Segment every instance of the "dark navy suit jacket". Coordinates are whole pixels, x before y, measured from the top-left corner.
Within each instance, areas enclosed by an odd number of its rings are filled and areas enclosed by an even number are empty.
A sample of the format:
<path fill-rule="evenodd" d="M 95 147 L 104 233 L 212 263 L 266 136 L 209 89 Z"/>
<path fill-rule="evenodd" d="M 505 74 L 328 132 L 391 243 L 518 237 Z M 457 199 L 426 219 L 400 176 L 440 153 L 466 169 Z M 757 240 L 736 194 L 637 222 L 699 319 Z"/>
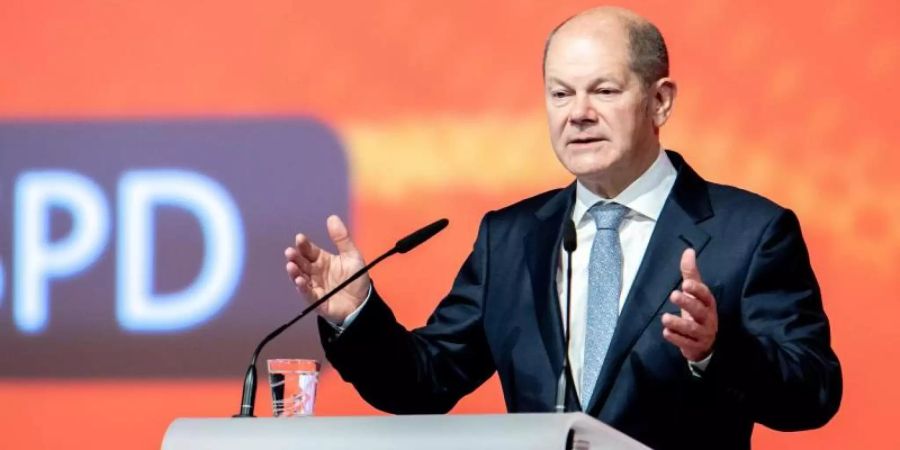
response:
<path fill-rule="evenodd" d="M 704 181 L 674 151 L 668 154 L 678 172 L 624 306 L 594 394 L 583 410 L 655 449 L 748 449 L 754 422 L 779 430 L 802 430 L 824 425 L 838 410 L 842 387 L 840 365 L 830 346 L 829 325 L 795 214 L 753 193 Z M 460 270 L 452 288 L 423 327 L 410 332 L 399 324 L 376 290 L 355 320 L 340 336 L 322 320 L 320 330 L 327 357 L 342 376 L 373 406 L 392 413 L 443 413 L 498 371 L 508 412 L 550 412 L 554 409 L 558 378 L 562 372 L 564 345 L 556 283 L 562 224 L 570 216 L 575 184 L 565 189 L 547 192 L 484 216 L 474 248 Z M 678 349 L 662 338 L 661 314 L 679 312 L 667 297 L 680 283 L 679 260 L 687 247 L 696 249 L 700 271 L 718 301 L 719 329 L 712 359 L 702 377 L 693 376 Z M 569 390 L 568 408 L 577 408 L 573 389 Z"/>

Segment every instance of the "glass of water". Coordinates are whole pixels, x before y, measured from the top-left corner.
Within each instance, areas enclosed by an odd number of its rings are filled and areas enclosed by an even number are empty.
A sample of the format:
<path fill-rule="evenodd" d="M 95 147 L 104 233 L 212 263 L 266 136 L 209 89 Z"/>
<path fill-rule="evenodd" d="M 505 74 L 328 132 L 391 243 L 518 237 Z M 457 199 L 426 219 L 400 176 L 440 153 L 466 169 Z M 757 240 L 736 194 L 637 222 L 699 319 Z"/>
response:
<path fill-rule="evenodd" d="M 269 359 L 267 363 L 273 406 L 273 416 L 280 417 L 308 416 L 313 414 L 320 365 L 318 361 L 306 359 Z"/>

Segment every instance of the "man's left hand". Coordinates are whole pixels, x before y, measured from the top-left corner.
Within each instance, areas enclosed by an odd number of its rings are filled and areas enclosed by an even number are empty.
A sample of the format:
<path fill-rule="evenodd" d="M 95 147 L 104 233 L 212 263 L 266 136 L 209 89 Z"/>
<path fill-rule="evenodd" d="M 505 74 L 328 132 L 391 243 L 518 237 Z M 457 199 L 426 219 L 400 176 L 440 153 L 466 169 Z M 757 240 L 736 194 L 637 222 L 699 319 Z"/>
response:
<path fill-rule="evenodd" d="M 680 317 L 666 312 L 662 317 L 663 331 L 663 337 L 679 348 L 683 356 L 689 361 L 698 362 L 709 356 L 712 352 L 718 329 L 718 319 L 715 299 L 708 287 L 703 283 L 696 262 L 696 255 L 694 250 L 689 248 L 683 252 L 680 264 L 683 279 L 681 289 L 673 291 L 670 296 L 670 301 L 682 309 Z"/>

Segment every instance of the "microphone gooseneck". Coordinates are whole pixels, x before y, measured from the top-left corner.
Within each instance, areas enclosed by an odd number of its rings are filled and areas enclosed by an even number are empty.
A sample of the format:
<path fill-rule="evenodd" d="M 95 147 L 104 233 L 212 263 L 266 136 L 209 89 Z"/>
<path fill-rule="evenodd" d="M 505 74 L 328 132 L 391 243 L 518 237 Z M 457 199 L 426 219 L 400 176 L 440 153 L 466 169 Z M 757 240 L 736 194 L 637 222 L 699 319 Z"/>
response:
<path fill-rule="evenodd" d="M 570 372 L 571 374 L 569 355 L 570 341 L 570 337 L 572 285 L 572 255 L 577 246 L 577 235 L 573 221 L 570 219 L 564 222 L 563 235 L 563 248 L 567 255 L 566 288 L 566 313 L 564 335 L 564 356 L 562 372 L 558 383 L 557 400 L 555 410 L 560 413 L 565 412 L 567 384 L 567 379 L 571 379 Z"/>
<path fill-rule="evenodd" d="M 385 259 L 397 253 L 406 253 L 429 239 L 445 228 L 449 223 L 448 219 L 444 218 L 426 226 L 397 241 L 394 247 L 377 258 L 353 274 L 318 300 L 307 307 L 298 315 L 266 335 L 257 346 L 252 354 L 250 364 L 245 375 L 240 412 L 232 417 L 254 417 L 257 381 L 257 369 L 256 365 L 258 357 L 264 346 L 295 323 L 300 320 L 365 273 Z"/>

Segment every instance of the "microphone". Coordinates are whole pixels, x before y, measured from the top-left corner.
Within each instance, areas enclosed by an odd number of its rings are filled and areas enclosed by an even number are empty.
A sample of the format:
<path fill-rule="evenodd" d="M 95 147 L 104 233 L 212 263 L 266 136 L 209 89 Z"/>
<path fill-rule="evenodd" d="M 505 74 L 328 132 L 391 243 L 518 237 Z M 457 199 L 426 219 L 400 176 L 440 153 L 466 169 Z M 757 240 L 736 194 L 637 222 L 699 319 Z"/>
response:
<path fill-rule="evenodd" d="M 426 241 L 444 229 L 449 223 L 448 219 L 444 218 L 426 226 L 397 241 L 393 250 L 399 253 L 406 253 L 413 249 L 422 243 Z"/>
<path fill-rule="evenodd" d="M 556 407 L 556 412 L 561 413 L 565 411 L 567 379 L 572 379 L 569 359 L 571 311 L 572 285 L 572 255 L 577 246 L 577 235 L 573 221 L 570 219 L 564 223 L 563 234 L 563 248 L 567 255 L 566 294 L 565 344 L 563 369 L 558 384 Z"/>
<path fill-rule="evenodd" d="M 449 223 L 448 219 L 443 218 L 420 229 L 397 241 L 394 247 L 371 262 L 353 274 L 318 300 L 311 304 L 293 319 L 280 326 L 263 338 L 252 354 L 250 364 L 245 375 L 240 412 L 231 417 L 239 418 L 246 417 L 254 417 L 257 381 L 256 363 L 259 355 L 264 346 L 287 329 L 358 278 L 369 271 L 373 267 L 385 259 L 397 253 L 406 253 L 423 243 L 444 229 Z"/>
<path fill-rule="evenodd" d="M 564 225 L 563 236 L 563 246 L 565 251 L 570 254 L 576 249 L 577 245 L 577 236 L 574 223 L 571 219 L 566 221 Z"/>

